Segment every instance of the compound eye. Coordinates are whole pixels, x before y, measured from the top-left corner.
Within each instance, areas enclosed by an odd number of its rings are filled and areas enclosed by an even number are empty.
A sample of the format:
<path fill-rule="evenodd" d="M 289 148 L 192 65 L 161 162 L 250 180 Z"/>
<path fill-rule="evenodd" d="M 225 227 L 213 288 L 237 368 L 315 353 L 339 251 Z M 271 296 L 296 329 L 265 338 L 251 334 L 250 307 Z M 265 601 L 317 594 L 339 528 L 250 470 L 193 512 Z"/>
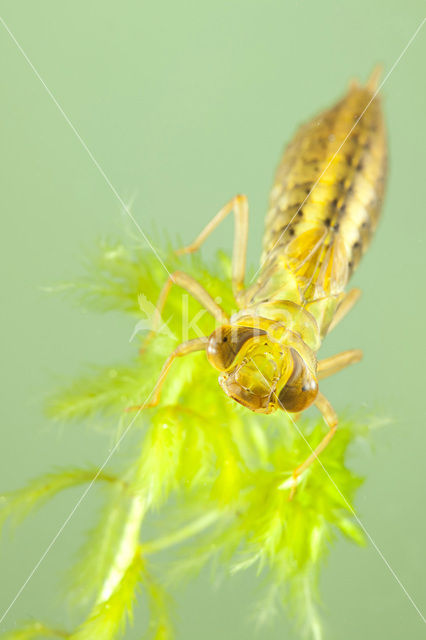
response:
<path fill-rule="evenodd" d="M 302 411 L 310 406 L 314 401 L 318 393 L 318 384 L 313 375 L 311 374 L 302 358 L 295 349 L 290 348 L 293 364 L 293 370 L 287 382 L 279 394 L 279 402 L 288 412 L 297 412 Z"/>
<path fill-rule="evenodd" d="M 224 371 L 231 367 L 244 344 L 251 339 L 262 335 L 266 335 L 266 331 L 257 328 L 225 325 L 215 330 L 210 336 L 206 352 L 209 361 L 217 370 Z"/>

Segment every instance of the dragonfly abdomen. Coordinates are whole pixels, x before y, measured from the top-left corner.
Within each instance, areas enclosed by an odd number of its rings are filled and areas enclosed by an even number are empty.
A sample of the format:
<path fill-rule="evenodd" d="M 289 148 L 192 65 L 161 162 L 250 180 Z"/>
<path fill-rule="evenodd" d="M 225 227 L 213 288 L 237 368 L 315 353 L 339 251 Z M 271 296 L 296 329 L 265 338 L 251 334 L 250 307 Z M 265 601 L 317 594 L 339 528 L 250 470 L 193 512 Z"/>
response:
<path fill-rule="evenodd" d="M 351 274 L 368 246 L 378 221 L 384 190 L 386 167 L 385 129 L 379 99 L 374 97 L 374 87 L 372 81 L 364 88 L 353 83 L 346 96 L 333 107 L 327 110 L 300 128 L 286 150 L 277 171 L 270 199 L 270 207 L 267 215 L 261 271 L 257 284 L 264 298 L 266 278 L 269 297 L 276 297 L 270 286 L 272 273 L 283 269 L 288 272 L 285 278 L 275 277 L 279 290 L 282 283 L 291 288 L 291 280 L 301 303 L 308 303 L 325 296 L 337 295 L 343 291 Z"/>

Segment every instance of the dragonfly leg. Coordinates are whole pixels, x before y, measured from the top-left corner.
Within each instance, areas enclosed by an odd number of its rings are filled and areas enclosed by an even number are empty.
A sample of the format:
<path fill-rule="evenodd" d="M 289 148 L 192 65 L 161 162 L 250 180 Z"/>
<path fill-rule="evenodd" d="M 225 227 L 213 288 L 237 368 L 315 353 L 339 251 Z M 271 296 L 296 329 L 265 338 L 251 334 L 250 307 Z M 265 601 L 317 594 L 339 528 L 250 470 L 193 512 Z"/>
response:
<path fill-rule="evenodd" d="M 175 359 L 195 352 L 205 350 L 208 340 L 206 337 L 201 337 L 181 343 L 168 357 L 163 366 L 160 375 L 148 401 L 141 405 L 137 405 L 126 408 L 126 411 L 131 411 L 153 407 L 155 407 L 160 401 L 162 387 L 173 363 Z"/>
<path fill-rule="evenodd" d="M 337 415 L 331 404 L 323 394 L 318 393 L 315 404 L 323 416 L 329 428 L 328 432 L 306 460 L 293 471 L 293 485 L 290 493 L 289 500 L 293 498 L 297 485 L 298 478 L 318 457 L 320 453 L 324 450 L 331 440 L 336 432 L 338 421 Z"/>
<path fill-rule="evenodd" d="M 246 195 L 237 195 L 230 200 L 213 218 L 190 245 L 179 250 L 178 254 L 190 253 L 195 252 L 223 220 L 233 211 L 235 216 L 235 228 L 232 261 L 232 282 L 233 292 L 237 302 L 240 295 L 244 288 L 248 231 L 248 201 Z"/>
<path fill-rule="evenodd" d="M 219 322 L 223 324 L 229 322 L 229 317 L 201 284 L 194 278 L 188 274 L 180 271 L 175 271 L 168 279 L 162 289 L 157 304 L 152 329 L 145 340 L 140 352 L 143 353 L 148 345 L 155 335 L 161 325 L 162 319 L 162 313 L 172 286 L 175 285 L 179 286 L 185 290 L 191 295 Z"/>
<path fill-rule="evenodd" d="M 339 305 L 331 322 L 327 333 L 330 333 L 334 329 L 353 307 L 361 295 L 361 290 L 358 288 L 354 288 L 345 295 L 342 301 Z"/>
<path fill-rule="evenodd" d="M 363 354 L 361 350 L 355 349 L 342 352 L 328 358 L 318 361 L 317 376 L 319 380 L 330 376 L 340 371 L 350 365 L 359 362 L 362 358 Z"/>

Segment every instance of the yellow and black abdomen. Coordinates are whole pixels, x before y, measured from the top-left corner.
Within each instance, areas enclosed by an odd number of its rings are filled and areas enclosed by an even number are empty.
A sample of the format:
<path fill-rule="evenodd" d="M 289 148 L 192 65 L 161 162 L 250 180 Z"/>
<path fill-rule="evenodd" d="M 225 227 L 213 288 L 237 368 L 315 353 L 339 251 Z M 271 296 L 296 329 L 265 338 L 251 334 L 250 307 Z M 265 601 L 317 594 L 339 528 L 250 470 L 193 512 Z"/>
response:
<path fill-rule="evenodd" d="M 259 301 L 266 286 L 269 298 L 282 296 L 281 283 L 288 288 L 291 274 L 297 295 L 293 294 L 293 299 L 307 306 L 320 299 L 329 296 L 338 297 L 343 291 L 351 274 L 368 246 L 378 221 L 384 193 L 386 169 L 386 141 L 384 124 L 379 97 L 373 99 L 375 82 L 371 80 L 365 88 L 352 83 L 347 95 L 332 108 L 323 112 L 299 130 L 285 152 L 276 174 L 266 221 L 262 267 L 254 297 Z M 275 281 L 277 286 L 276 296 L 272 288 Z"/>

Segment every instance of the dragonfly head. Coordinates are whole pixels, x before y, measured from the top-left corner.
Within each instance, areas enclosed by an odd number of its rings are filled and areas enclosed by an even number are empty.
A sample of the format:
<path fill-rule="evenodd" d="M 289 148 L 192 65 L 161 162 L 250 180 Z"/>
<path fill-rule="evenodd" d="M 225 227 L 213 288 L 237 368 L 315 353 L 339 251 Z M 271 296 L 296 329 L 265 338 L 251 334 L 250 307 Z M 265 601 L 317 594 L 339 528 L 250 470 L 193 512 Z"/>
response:
<path fill-rule="evenodd" d="M 271 336 L 267 331 L 259 328 L 234 325 L 224 325 L 214 331 L 209 338 L 206 352 L 209 362 L 221 372 L 219 383 L 228 396 L 255 412 L 270 413 L 280 407 L 291 412 L 300 412 L 312 404 L 318 392 L 318 385 L 314 375 L 310 372 L 302 357 L 294 348 L 284 345 Z"/>

